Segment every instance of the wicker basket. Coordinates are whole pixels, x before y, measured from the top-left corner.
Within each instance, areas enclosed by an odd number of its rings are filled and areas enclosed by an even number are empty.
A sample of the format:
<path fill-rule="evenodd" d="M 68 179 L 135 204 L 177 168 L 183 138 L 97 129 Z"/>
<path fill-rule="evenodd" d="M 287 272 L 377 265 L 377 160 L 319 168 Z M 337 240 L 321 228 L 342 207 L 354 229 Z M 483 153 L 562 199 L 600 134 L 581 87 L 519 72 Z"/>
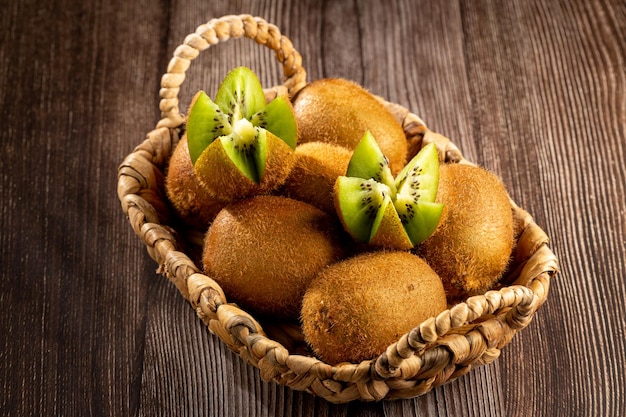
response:
<path fill-rule="evenodd" d="M 245 360 L 260 370 L 261 377 L 298 390 L 305 390 L 333 402 L 346 402 L 359 399 L 365 401 L 415 397 L 466 373 L 474 366 L 493 362 L 517 332 L 527 326 L 548 295 L 550 280 L 559 268 L 556 258 L 547 245 L 548 239 L 528 213 L 511 202 L 518 226 L 516 247 L 512 256 L 511 266 L 500 288 L 469 299 L 414 327 L 377 358 L 359 363 L 331 365 L 317 359 L 307 351 L 298 327 L 259 323 L 253 316 L 228 301 L 228 297 L 214 280 L 203 274 L 197 264 L 194 241 L 204 232 L 185 229 L 177 225 L 164 194 L 164 174 L 171 152 L 183 133 L 185 118 L 179 111 L 178 92 L 191 61 L 207 48 L 230 38 L 247 37 L 274 50 L 286 78 L 283 85 L 266 90 L 268 99 L 285 89 L 292 95 L 306 85 L 306 74 L 301 64 L 301 57 L 277 27 L 257 17 L 242 15 L 214 19 L 201 26 L 176 49 L 162 80 L 160 108 L 163 117 L 146 138 L 120 165 L 118 173 L 118 197 L 133 229 L 146 246 L 149 254 L 159 265 L 159 271 L 171 280 L 210 330 Z M 425 145 L 435 141 L 443 160 L 469 164 L 455 145 L 446 138 L 428 129 L 421 119 L 404 108 L 379 98 L 401 122 L 413 153 Z"/>

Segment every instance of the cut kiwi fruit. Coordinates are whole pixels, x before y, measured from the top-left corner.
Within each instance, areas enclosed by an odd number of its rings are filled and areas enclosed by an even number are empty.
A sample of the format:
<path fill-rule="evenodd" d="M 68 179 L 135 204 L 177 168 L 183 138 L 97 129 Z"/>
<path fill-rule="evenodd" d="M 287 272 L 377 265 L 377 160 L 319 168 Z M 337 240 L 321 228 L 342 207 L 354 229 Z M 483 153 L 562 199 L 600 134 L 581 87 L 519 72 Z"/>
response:
<path fill-rule="evenodd" d="M 375 246 L 404 250 L 411 249 L 432 234 L 437 227 L 443 207 L 440 203 L 435 202 L 438 184 L 439 158 L 437 150 L 434 144 L 427 145 L 403 168 L 394 180 L 386 159 L 371 134 L 367 132 L 355 149 L 346 174 L 337 178 L 334 189 L 335 207 L 344 227 L 357 241 Z"/>
<path fill-rule="evenodd" d="M 167 196 L 179 218 L 186 224 L 195 227 L 204 232 L 216 215 L 227 203 L 219 199 L 214 195 L 209 193 L 200 183 L 196 175 L 191 162 L 188 149 L 187 139 L 184 135 L 175 148 L 169 161 L 164 184 Z"/>
<path fill-rule="evenodd" d="M 423 321 L 438 314 L 448 308 L 442 281 L 423 259 L 407 251 L 385 251 L 381 250 L 354 256 L 331 265 L 321 270 L 308 287 L 302 302 L 301 320 L 304 337 L 318 357 L 332 364 L 348 361 L 354 363 L 375 358 L 384 352 L 386 348 Z M 380 279 L 384 276 L 391 279 Z"/>
<path fill-rule="evenodd" d="M 442 204 L 435 201 L 437 193 L 439 180 L 439 157 L 435 144 L 431 143 L 423 148 L 401 171 L 395 179 L 395 184 L 397 191 L 394 206 L 414 246 L 423 241 L 434 232 L 439 222 L 443 208 Z"/>
<path fill-rule="evenodd" d="M 346 176 L 367 179 L 372 179 L 379 183 L 386 184 L 394 195 L 391 197 L 395 197 L 396 190 L 394 178 L 390 168 L 388 158 L 384 155 L 370 131 L 367 131 L 361 139 L 355 148 L 346 173 Z"/>
<path fill-rule="evenodd" d="M 379 183 L 372 179 L 366 179 L 353 177 L 341 176 L 336 179 L 335 189 L 336 203 L 338 207 L 338 214 L 347 231 L 357 240 L 364 243 L 370 242 L 374 234 L 376 234 L 382 220 L 383 214 L 387 211 L 387 207 L 393 204 L 390 195 L 391 191 L 387 185 Z"/>
<path fill-rule="evenodd" d="M 293 149 L 297 146 L 297 126 L 293 110 L 292 104 L 286 96 L 279 95 L 266 106 L 265 108 L 251 116 L 250 120 L 252 124 L 272 133 L 279 138 Z"/>
<path fill-rule="evenodd" d="M 226 200 L 231 200 L 269 191 L 280 185 L 288 175 L 295 161 L 293 154 L 297 139 L 297 127 L 291 104 L 285 96 L 279 96 L 267 104 L 261 84 L 253 71 L 245 67 L 238 67 L 231 71 L 220 86 L 213 102 L 204 91 L 199 91 L 193 98 L 188 117 L 186 134 L 192 163 L 199 179 L 208 190 Z"/>

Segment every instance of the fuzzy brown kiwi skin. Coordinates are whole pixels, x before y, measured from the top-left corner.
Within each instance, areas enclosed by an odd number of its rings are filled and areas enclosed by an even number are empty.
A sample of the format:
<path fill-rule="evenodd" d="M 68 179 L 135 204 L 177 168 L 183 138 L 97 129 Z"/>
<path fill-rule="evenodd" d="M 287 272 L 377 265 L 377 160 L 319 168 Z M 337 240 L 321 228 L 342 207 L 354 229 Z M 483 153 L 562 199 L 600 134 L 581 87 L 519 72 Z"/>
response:
<path fill-rule="evenodd" d="M 169 200 L 180 219 L 186 224 L 204 231 L 213 219 L 226 203 L 207 191 L 201 184 L 196 176 L 189 154 L 187 139 L 185 134 L 176 146 L 170 158 L 165 179 L 165 189 Z"/>
<path fill-rule="evenodd" d="M 228 158 L 223 148 L 219 147 L 212 148 L 208 151 L 203 153 L 196 162 L 194 169 L 201 184 L 206 188 L 208 192 L 217 195 L 221 200 L 234 201 L 252 196 L 274 192 L 282 184 L 289 174 L 295 162 L 295 154 L 289 146 L 269 132 L 267 132 L 268 140 L 268 146 L 265 173 L 258 184 L 248 178 L 233 164 L 229 163 L 219 164 L 214 162 L 215 160 L 226 161 Z M 274 138 L 270 141 L 270 136 Z"/>
<path fill-rule="evenodd" d="M 484 293 L 495 285 L 507 268 L 515 242 L 515 226 L 509 196 L 501 180 L 494 174 L 484 168 L 463 164 L 448 163 L 440 166 L 439 186 L 436 201 L 444 204 L 442 216 L 438 227 L 430 237 L 416 247 L 415 252 L 424 258 L 442 278 L 449 299 L 453 301 L 461 301 L 470 296 Z"/>
<path fill-rule="evenodd" d="M 283 186 L 284 193 L 292 198 L 306 202 L 315 206 L 332 215 L 336 216 L 333 194 L 334 185 L 338 176 L 345 175 L 353 151 L 341 146 L 324 142 L 309 142 L 297 146 L 295 151 L 296 157 L 296 162 Z"/>
<path fill-rule="evenodd" d="M 390 111 L 367 90 L 358 84 L 348 80 L 339 78 L 330 78 L 313 81 L 297 93 L 293 101 L 293 107 L 298 123 L 298 143 L 303 143 L 317 141 L 333 143 L 343 146 L 349 149 L 354 149 L 366 131 L 370 131 L 376 140 L 384 155 L 389 159 L 391 171 L 395 175 L 405 166 L 407 158 L 407 141 L 402 127 Z"/>
<path fill-rule="evenodd" d="M 435 316 L 447 308 L 447 301 L 441 280 L 425 261 L 407 251 L 376 251 L 355 256 L 329 266 L 320 272 L 307 290 L 302 303 L 301 323 L 305 338 L 317 356 L 330 363 L 350 362 L 354 363 L 374 358 L 384 352 L 388 346 L 426 319 Z"/>
<path fill-rule="evenodd" d="M 319 209 L 309 204 L 285 197 L 266 195 L 242 200 L 225 207 L 215 218 L 205 237 L 202 263 L 205 272 L 219 283 L 230 302 L 235 302 L 261 316 L 276 319 L 297 321 L 303 294 L 310 281 L 321 268 L 342 258 L 345 252 L 345 242 L 342 237 L 340 227 L 334 219 Z"/>

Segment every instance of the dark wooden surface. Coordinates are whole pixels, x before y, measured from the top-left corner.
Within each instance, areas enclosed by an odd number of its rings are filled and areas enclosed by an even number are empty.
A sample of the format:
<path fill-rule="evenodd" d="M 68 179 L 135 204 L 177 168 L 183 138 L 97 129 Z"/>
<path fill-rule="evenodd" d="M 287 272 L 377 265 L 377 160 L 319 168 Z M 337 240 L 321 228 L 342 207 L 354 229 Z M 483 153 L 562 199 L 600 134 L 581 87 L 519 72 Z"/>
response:
<path fill-rule="evenodd" d="M 55 0 L 47 2 L 1 0 L 0 23 L 0 235 L 0 414 L 8 416 L 173 415 L 206 416 L 626 416 L 626 291 L 624 262 L 626 257 L 626 4 L 623 0 L 413 1 L 187 1 Z M 404 401 L 337 405 L 267 382 L 211 335 L 171 284 L 161 277 L 122 213 L 116 194 L 116 167 L 157 123 L 159 80 L 175 47 L 196 27 L 214 17 L 241 13 L 255 14 L 278 25 L 302 54 L 309 80 L 333 76 L 347 77 L 420 115 L 430 128 L 452 138 L 467 158 L 501 175 L 516 202 L 530 212 L 549 236 L 561 266 L 548 300 L 529 327 L 520 333 L 495 362 L 418 398 Z M 242 39 L 217 46 L 193 64 L 181 96 L 185 108 L 192 91 L 202 87 L 213 89 L 233 65 L 249 65 L 259 73 L 265 86 L 281 82 L 281 72 L 270 52 Z"/>

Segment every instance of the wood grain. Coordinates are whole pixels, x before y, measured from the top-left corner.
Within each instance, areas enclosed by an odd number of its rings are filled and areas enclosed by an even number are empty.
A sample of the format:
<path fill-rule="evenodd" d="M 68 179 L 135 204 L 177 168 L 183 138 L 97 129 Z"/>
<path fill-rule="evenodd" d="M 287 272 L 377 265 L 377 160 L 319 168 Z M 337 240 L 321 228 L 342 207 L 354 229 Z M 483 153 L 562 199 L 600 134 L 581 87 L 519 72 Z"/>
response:
<path fill-rule="evenodd" d="M 209 416 L 614 416 L 626 414 L 626 285 L 624 281 L 626 250 L 626 3 L 619 0 L 498 1 L 494 0 L 428 2 L 403 0 L 326 2 L 279 0 L 136 2 L 58 0 L 3 2 L 0 17 L 0 100 L 4 123 L 0 138 L 0 305 L 5 306 L 0 322 L 0 416 L 172 415 Z M 159 80 L 176 45 L 209 18 L 242 13 L 256 14 L 278 25 L 302 55 L 309 79 L 344 76 L 420 115 L 432 129 L 452 138 L 467 158 L 500 174 L 515 201 L 530 212 L 548 235 L 562 267 L 549 298 L 529 327 L 518 335 L 494 364 L 478 368 L 456 381 L 411 400 L 338 405 L 261 380 L 259 374 L 212 336 L 171 284 L 155 272 L 156 266 L 127 224 L 115 193 L 117 166 L 157 122 Z M 282 82 L 282 74 L 271 52 L 244 40 L 229 42 L 207 51 L 193 65 L 181 94 L 181 109 L 197 88 L 214 89 L 233 65 L 250 65 L 268 86 Z"/>

